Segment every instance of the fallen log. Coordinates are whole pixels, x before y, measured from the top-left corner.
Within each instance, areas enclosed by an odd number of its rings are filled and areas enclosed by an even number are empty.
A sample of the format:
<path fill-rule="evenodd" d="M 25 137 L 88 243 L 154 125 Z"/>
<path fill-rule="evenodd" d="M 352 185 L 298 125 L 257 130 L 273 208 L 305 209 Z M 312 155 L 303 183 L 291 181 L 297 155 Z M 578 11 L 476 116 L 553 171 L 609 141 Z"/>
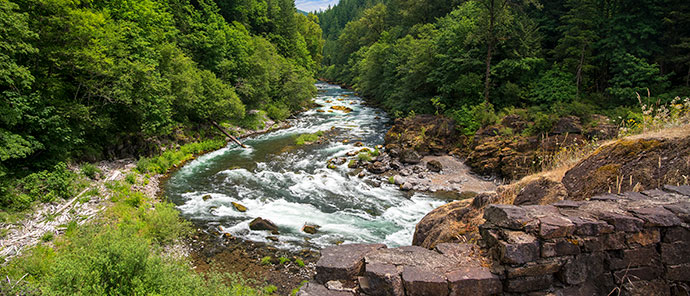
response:
<path fill-rule="evenodd" d="M 238 139 L 231 135 L 220 126 L 214 121 L 211 121 L 211 124 L 219 130 L 225 135 L 237 144 L 243 148 L 247 148 L 247 146 L 240 142 Z"/>

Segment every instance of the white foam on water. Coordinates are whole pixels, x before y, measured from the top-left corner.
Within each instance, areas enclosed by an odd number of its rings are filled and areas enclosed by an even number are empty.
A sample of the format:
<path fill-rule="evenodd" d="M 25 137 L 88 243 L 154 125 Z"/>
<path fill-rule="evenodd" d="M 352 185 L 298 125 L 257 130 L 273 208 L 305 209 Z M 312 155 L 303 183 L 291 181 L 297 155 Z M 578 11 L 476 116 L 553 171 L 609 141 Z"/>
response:
<path fill-rule="evenodd" d="M 352 113 L 307 111 L 291 122 L 292 127 L 256 136 L 246 142 L 255 143 L 279 140 L 305 133 L 312 133 L 338 128 L 350 142 L 346 143 L 336 140 L 317 146 L 299 147 L 268 159 L 257 159 L 255 169 L 249 170 L 245 168 L 208 170 L 217 162 L 219 168 L 228 157 L 255 157 L 253 148 L 238 151 L 236 147 L 228 147 L 205 155 L 191 162 L 173 175 L 170 182 L 179 185 L 204 171 L 208 185 L 187 184 L 188 192 L 178 193 L 178 207 L 186 217 L 205 221 L 218 221 L 220 230 L 244 239 L 266 242 L 280 248 L 301 248 L 305 246 L 321 248 L 338 243 L 382 242 L 392 246 L 407 245 L 411 243 L 415 225 L 427 212 L 445 203 L 423 194 L 416 194 L 408 199 L 396 187 L 385 182 L 377 188 L 366 183 L 371 177 L 363 179 L 347 175 L 352 171 L 347 166 L 347 162 L 334 169 L 326 169 L 326 161 L 331 158 L 345 157 L 348 152 L 362 149 L 353 145 L 356 141 L 363 141 L 366 147 L 373 148 L 377 143 L 370 140 L 382 141 L 383 132 L 379 122 L 388 118 L 377 110 L 361 104 L 362 100 L 349 91 L 336 91 L 339 87 L 317 82 L 317 89 L 331 91 L 326 94 L 320 93 L 315 102 L 321 105 L 323 110 L 331 110 L 330 106 L 346 106 L 353 109 Z M 258 217 L 270 220 L 280 227 L 279 243 L 268 240 L 269 232 L 249 230 L 249 222 Z M 301 229 L 305 223 L 320 225 L 318 233 L 314 235 L 305 234 Z M 247 212 L 239 212 L 232 205 L 234 201 L 247 207 Z M 202 198 L 207 195 L 211 195 L 206 201 Z"/>

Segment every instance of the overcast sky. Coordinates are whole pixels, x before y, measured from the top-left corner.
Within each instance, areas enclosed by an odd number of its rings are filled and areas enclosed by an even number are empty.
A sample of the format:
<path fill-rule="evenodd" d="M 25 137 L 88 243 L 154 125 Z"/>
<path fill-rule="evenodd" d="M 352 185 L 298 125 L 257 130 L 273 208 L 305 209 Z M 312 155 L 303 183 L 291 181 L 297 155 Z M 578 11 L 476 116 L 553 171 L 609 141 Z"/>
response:
<path fill-rule="evenodd" d="M 339 0 L 295 0 L 296 8 L 308 12 L 317 11 L 321 9 L 325 10 L 328 6 L 329 4 L 332 6 L 338 3 Z"/>

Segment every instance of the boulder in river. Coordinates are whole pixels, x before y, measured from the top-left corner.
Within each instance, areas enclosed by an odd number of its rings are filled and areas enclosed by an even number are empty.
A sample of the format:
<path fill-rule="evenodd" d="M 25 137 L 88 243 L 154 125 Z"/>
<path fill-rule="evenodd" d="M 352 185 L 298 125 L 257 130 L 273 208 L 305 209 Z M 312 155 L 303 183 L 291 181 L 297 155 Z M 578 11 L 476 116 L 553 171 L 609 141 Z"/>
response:
<path fill-rule="evenodd" d="M 240 212 L 246 212 L 247 210 L 247 208 L 245 206 L 235 202 L 231 202 L 232 205 L 235 209 L 236 210 Z"/>
<path fill-rule="evenodd" d="M 306 224 L 302 227 L 302 231 L 309 234 L 313 234 L 317 233 L 319 227 L 321 226 L 310 224 Z"/>
<path fill-rule="evenodd" d="M 207 201 L 211 199 L 213 197 L 210 195 L 204 195 L 203 197 L 202 195 L 202 200 L 205 201 Z"/>
<path fill-rule="evenodd" d="M 440 172 L 442 169 L 442 164 L 437 160 L 432 160 L 428 162 L 427 161 L 426 168 L 433 172 Z"/>
<path fill-rule="evenodd" d="M 422 157 L 415 151 L 411 149 L 405 149 L 400 153 L 399 157 L 401 162 L 411 164 L 417 164 L 421 162 Z"/>
<path fill-rule="evenodd" d="M 387 171 L 388 168 L 385 163 L 378 161 L 377 160 L 376 162 L 369 164 L 367 168 L 368 171 L 375 174 L 381 174 Z"/>
<path fill-rule="evenodd" d="M 262 217 L 257 217 L 249 223 L 249 228 L 252 230 L 261 230 L 276 231 L 279 229 L 278 228 L 274 223 L 269 220 L 261 218 Z"/>

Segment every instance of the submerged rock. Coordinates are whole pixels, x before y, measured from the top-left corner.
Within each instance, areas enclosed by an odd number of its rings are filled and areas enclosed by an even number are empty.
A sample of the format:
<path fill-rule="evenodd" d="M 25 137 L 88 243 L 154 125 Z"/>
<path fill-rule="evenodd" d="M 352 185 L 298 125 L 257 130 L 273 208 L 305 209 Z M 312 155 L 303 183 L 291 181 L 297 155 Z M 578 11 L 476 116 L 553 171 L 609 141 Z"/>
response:
<path fill-rule="evenodd" d="M 260 217 L 257 217 L 249 223 L 249 228 L 252 230 L 263 230 L 274 231 L 278 231 L 278 227 L 272 222 L 270 220 L 264 219 Z"/>
<path fill-rule="evenodd" d="M 202 198 L 203 201 L 207 201 L 211 199 L 212 198 L 211 195 L 204 195 Z"/>

